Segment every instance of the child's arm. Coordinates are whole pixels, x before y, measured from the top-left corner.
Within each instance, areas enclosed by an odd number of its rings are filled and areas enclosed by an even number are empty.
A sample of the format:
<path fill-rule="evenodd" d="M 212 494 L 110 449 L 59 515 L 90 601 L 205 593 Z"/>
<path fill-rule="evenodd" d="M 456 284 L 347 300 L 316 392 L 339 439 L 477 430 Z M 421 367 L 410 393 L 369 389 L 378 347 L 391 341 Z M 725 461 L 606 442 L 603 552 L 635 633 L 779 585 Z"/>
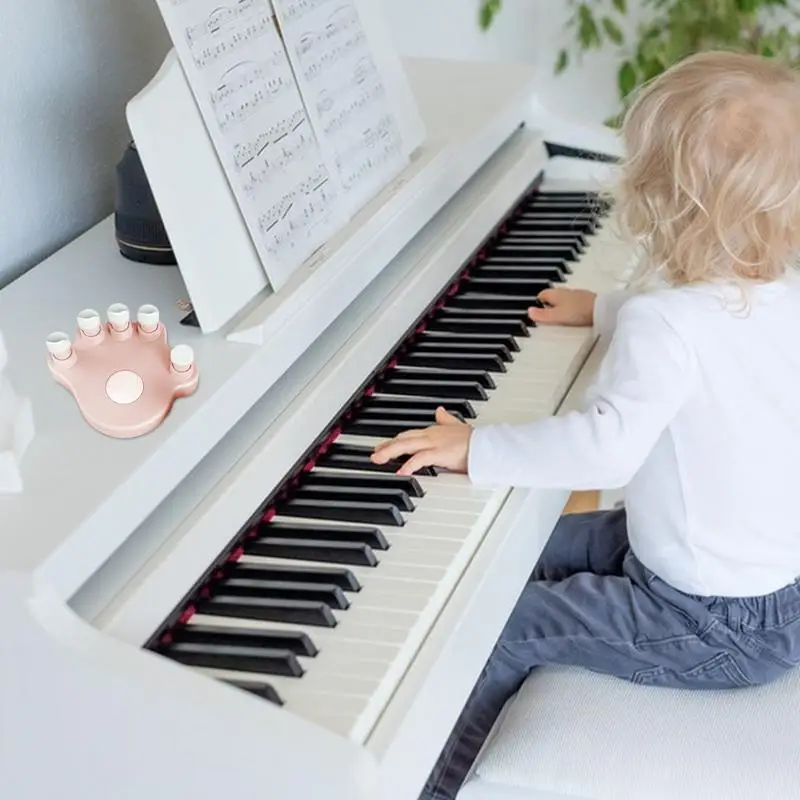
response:
<path fill-rule="evenodd" d="M 626 291 L 616 291 L 598 295 L 588 290 L 561 288 L 556 287 L 544 291 L 537 297 L 544 304 L 543 308 L 531 307 L 528 312 L 531 319 L 539 325 L 563 325 L 577 327 L 594 326 L 600 336 L 611 336 L 615 330 L 618 313 L 623 304 L 631 295 Z"/>
<path fill-rule="evenodd" d="M 593 325 L 598 335 L 609 337 L 613 335 L 616 329 L 619 313 L 624 303 L 632 296 L 630 292 L 623 290 L 616 291 L 597 295 L 594 307 Z"/>
<path fill-rule="evenodd" d="M 377 447 L 373 458 L 378 464 L 405 455 L 411 456 L 402 469 L 405 474 L 432 465 L 467 473 L 476 485 L 580 489 L 613 488 L 624 486 L 640 467 L 668 423 L 679 410 L 691 388 L 695 373 L 693 354 L 663 316 L 656 301 L 647 296 L 637 296 L 626 303 L 616 316 L 616 332 L 589 395 L 587 409 L 520 425 L 498 424 L 474 429 L 439 410 L 436 425 L 426 429 L 405 432 Z"/>
<path fill-rule="evenodd" d="M 690 390 L 694 376 L 693 354 L 662 314 L 657 303 L 647 296 L 631 298 L 615 315 L 616 330 L 607 354 L 587 398 L 588 406 L 585 411 L 547 418 L 523 425 L 496 425 L 476 428 L 469 441 L 468 472 L 473 482 L 479 485 L 503 485 L 576 489 L 617 488 L 625 485 L 640 467 L 663 431 L 679 410 Z"/>

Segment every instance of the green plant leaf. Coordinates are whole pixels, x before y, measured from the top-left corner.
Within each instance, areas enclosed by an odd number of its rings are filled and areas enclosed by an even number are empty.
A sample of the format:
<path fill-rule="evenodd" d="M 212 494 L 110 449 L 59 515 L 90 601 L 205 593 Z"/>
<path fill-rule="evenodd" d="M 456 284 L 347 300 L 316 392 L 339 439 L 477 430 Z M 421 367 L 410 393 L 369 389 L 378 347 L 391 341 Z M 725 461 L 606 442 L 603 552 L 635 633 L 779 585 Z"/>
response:
<path fill-rule="evenodd" d="M 574 49 L 568 46 L 558 53 L 554 65 L 556 73 L 562 72 L 586 52 L 606 47 L 619 52 L 617 63 L 617 83 L 623 109 L 628 106 L 630 96 L 637 86 L 652 79 L 687 55 L 706 50 L 724 50 L 755 53 L 784 60 L 800 69 L 800 0 L 657 0 L 639 0 L 643 10 L 642 21 L 629 34 L 623 24 L 624 16 L 631 13 L 632 3 L 627 0 L 567 0 L 568 14 L 563 28 L 574 43 Z M 489 6 L 489 21 L 498 13 L 501 0 L 480 0 L 482 6 Z"/>
<path fill-rule="evenodd" d="M 619 26 L 609 17 L 605 16 L 601 21 L 604 30 L 609 39 L 616 45 L 621 45 L 623 42 L 623 35 Z"/>
<path fill-rule="evenodd" d="M 502 6 L 502 0 L 483 0 L 479 10 L 479 24 L 481 29 L 485 31 L 489 29 L 493 23 L 496 16 L 501 10 Z"/>
<path fill-rule="evenodd" d="M 586 2 L 580 4 L 578 11 L 578 36 L 581 46 L 585 49 L 589 49 L 593 47 L 599 47 L 601 41 L 598 27 L 593 12 Z"/>
<path fill-rule="evenodd" d="M 634 65 L 629 61 L 625 61 L 620 67 L 618 73 L 618 86 L 620 95 L 623 99 L 629 95 L 635 87 L 637 82 L 637 77 Z"/>

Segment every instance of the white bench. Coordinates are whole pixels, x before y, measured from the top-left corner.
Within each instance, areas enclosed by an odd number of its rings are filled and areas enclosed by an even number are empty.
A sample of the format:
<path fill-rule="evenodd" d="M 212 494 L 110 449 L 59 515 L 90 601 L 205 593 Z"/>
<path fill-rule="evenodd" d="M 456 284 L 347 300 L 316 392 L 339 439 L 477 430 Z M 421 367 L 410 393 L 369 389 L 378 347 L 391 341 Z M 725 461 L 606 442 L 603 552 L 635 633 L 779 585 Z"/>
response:
<path fill-rule="evenodd" d="M 635 686 L 624 681 L 579 670 L 546 668 L 533 672 L 516 697 L 509 702 L 457 800 L 798 800 L 800 796 L 800 669 L 765 687 L 732 691 L 702 692 Z"/>

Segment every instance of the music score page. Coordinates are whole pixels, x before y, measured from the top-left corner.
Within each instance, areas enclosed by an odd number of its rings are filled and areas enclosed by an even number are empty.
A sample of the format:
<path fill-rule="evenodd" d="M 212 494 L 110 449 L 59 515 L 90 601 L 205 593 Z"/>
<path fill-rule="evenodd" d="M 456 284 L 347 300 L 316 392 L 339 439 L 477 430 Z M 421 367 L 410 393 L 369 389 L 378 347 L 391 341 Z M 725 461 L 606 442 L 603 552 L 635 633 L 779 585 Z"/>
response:
<path fill-rule="evenodd" d="M 232 0 L 221 6 L 218 0 L 157 0 L 188 82 L 271 285 L 276 292 L 302 264 L 409 163 L 409 149 L 375 58 L 355 0 Z"/>
<path fill-rule="evenodd" d="M 339 194 L 349 217 L 373 197 L 409 163 L 400 127 L 383 78 L 373 55 L 371 42 L 355 0 L 273 0 L 289 58 L 329 170 L 336 177 Z"/>

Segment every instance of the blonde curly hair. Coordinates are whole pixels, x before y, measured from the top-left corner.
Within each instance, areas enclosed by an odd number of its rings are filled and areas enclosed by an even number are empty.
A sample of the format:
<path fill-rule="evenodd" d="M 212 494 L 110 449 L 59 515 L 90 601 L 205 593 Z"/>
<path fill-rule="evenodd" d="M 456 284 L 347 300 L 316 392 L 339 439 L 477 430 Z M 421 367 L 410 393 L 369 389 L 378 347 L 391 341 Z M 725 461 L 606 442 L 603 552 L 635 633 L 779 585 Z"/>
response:
<path fill-rule="evenodd" d="M 686 58 L 643 87 L 626 114 L 622 133 L 627 153 L 613 195 L 618 224 L 639 245 L 643 255 L 631 285 L 651 283 L 653 279 L 672 285 L 721 282 L 775 281 L 791 267 L 800 247 L 800 79 L 792 70 L 774 60 L 729 52 L 708 52 Z"/>

